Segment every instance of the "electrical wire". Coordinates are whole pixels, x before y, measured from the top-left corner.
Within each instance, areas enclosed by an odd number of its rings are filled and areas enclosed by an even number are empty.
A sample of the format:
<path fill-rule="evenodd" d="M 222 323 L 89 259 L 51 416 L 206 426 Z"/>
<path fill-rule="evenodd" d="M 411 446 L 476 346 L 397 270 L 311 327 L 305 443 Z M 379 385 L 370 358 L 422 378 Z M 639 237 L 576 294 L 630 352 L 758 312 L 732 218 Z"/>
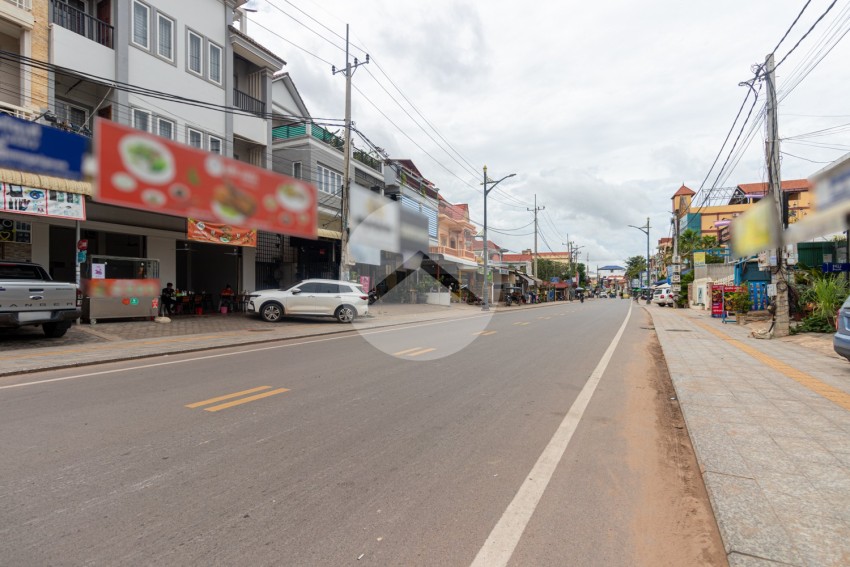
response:
<path fill-rule="evenodd" d="M 774 48 L 772 52 L 775 53 L 782 43 L 787 37 L 793 28 L 799 20 L 811 2 L 811 0 L 807 0 L 805 4 L 797 16 Z"/>
<path fill-rule="evenodd" d="M 807 158 L 789 153 L 790 152 L 781 151 L 780 153 L 787 156 L 813 163 L 820 164 L 824 164 L 833 163 L 830 161 L 818 161 Z"/>
<path fill-rule="evenodd" d="M 816 20 L 797 42 L 775 66 L 777 68 L 792 54 L 801 43 L 814 29 L 820 22 L 832 9 L 837 2 L 837 0 L 833 0 L 831 4 L 827 8 Z M 805 5 L 803 9 L 805 11 Z M 799 14 L 797 19 L 799 19 Z M 801 11 L 800 15 L 802 15 Z"/>

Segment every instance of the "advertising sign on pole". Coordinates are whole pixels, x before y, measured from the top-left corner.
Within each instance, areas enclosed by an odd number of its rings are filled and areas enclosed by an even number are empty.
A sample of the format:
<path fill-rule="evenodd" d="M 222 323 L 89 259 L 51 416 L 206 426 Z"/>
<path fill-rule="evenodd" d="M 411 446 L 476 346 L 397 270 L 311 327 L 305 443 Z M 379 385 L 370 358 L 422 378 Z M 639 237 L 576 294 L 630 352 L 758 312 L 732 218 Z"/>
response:
<path fill-rule="evenodd" d="M 196 149 L 106 120 L 98 119 L 96 126 L 96 154 L 99 164 L 96 192 L 97 202 L 171 215 L 239 226 L 313 239 L 318 237 L 316 188 L 311 184 L 239 161 Z"/>
<path fill-rule="evenodd" d="M 4 168 L 78 180 L 82 179 L 82 167 L 83 157 L 89 143 L 89 139 L 81 135 L 63 131 L 52 126 L 46 126 L 18 118 L 0 112 L 0 167 Z"/>

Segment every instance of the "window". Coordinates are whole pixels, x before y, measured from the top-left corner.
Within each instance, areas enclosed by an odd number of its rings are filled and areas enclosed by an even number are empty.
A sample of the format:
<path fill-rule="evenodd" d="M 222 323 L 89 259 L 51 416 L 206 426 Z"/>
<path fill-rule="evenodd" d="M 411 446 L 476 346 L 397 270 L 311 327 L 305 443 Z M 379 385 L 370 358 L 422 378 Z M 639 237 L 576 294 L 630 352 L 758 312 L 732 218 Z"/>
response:
<path fill-rule="evenodd" d="M 72 126 L 79 128 L 87 124 L 88 118 L 88 112 L 84 109 L 56 99 L 55 106 L 55 113 L 59 122 L 66 122 Z"/>
<path fill-rule="evenodd" d="M 201 36 L 193 32 L 189 31 L 188 42 L 188 66 L 189 70 L 201 76 L 203 72 L 202 59 L 202 50 L 203 40 Z"/>
<path fill-rule="evenodd" d="M 158 27 L 157 36 L 157 51 L 158 55 L 170 61 L 174 61 L 174 22 L 169 18 L 161 14 L 157 14 Z"/>
<path fill-rule="evenodd" d="M 302 293 L 319 293 L 321 289 L 321 284 L 314 282 L 309 282 L 302 285 L 298 286 Z"/>
<path fill-rule="evenodd" d="M 149 49 L 149 20 L 150 8 L 147 6 L 137 1 L 133 2 L 133 42 L 143 48 Z"/>
<path fill-rule="evenodd" d="M 317 168 L 317 184 L 321 192 L 323 192 L 335 195 L 340 193 L 343 182 L 342 175 L 323 166 L 319 165 Z"/>
<path fill-rule="evenodd" d="M 222 153 L 222 141 L 220 138 L 209 136 L 209 151 L 213 153 L 220 154 Z"/>
<path fill-rule="evenodd" d="M 189 128 L 187 130 L 187 141 L 188 145 L 199 149 L 203 149 L 203 135 L 200 131 Z"/>
<path fill-rule="evenodd" d="M 158 118 L 158 135 L 168 139 L 174 139 L 175 122 L 166 119 Z"/>
<path fill-rule="evenodd" d="M 150 131 L 151 123 L 151 114 L 150 112 L 138 109 L 133 109 L 133 124 L 134 128 L 145 131 Z"/>
<path fill-rule="evenodd" d="M 302 177 L 302 166 L 301 162 L 294 162 L 293 165 L 293 177 L 297 179 L 301 179 Z"/>
<path fill-rule="evenodd" d="M 222 49 L 218 46 L 212 43 L 209 43 L 209 55 L 208 59 L 209 63 L 209 79 L 214 82 L 220 84 L 222 80 L 222 68 L 221 64 L 222 60 Z"/>

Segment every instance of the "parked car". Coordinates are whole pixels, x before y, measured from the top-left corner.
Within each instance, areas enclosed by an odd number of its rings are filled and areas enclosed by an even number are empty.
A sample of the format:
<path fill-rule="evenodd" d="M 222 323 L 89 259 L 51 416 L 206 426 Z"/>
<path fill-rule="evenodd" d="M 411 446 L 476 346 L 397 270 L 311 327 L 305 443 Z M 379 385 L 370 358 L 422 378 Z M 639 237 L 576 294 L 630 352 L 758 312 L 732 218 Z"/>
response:
<path fill-rule="evenodd" d="M 339 322 L 350 323 L 357 317 L 367 315 L 369 295 L 359 284 L 336 280 L 311 279 L 305 280 L 286 290 L 262 290 L 250 294 L 246 312 L 258 314 L 266 322 L 276 322 L 286 315 L 329 316 L 336 318 Z"/>
<path fill-rule="evenodd" d="M 658 305 L 663 306 L 671 306 L 674 304 L 674 300 L 672 290 L 669 286 L 663 286 L 665 287 L 658 288 L 653 291 L 652 302 Z"/>
<path fill-rule="evenodd" d="M 53 281 L 44 268 L 37 264 L 26 262 L 16 262 L 2 261 L 0 265 L 0 328 L 19 328 L 23 326 L 41 326 L 46 337 L 53 338 L 62 337 L 81 314 L 80 304 L 81 296 L 75 284 Z"/>
<path fill-rule="evenodd" d="M 848 297 L 839 310 L 836 319 L 836 332 L 833 341 L 834 350 L 840 355 L 850 360 L 850 297 Z"/>

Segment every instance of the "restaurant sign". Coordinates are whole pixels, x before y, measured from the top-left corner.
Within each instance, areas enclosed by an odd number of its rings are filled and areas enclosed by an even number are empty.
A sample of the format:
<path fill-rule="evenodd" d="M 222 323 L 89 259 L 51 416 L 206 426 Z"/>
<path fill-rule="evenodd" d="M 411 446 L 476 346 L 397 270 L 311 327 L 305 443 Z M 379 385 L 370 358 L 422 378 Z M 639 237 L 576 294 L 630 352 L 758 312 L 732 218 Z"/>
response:
<path fill-rule="evenodd" d="M 187 238 L 190 240 L 217 244 L 221 244 L 235 246 L 256 247 L 257 243 L 257 230 L 231 226 L 226 224 L 206 222 L 195 219 L 189 218 L 187 224 Z"/>
<path fill-rule="evenodd" d="M 0 198 L 0 211 L 6 211 L 14 213 L 46 217 L 63 218 L 78 220 L 86 220 L 84 195 L 51 190 L 37 189 L 14 184 L 2 183 L 0 187 L 2 191 Z"/>
<path fill-rule="evenodd" d="M 172 215 L 315 239 L 318 235 L 316 188 L 310 184 L 232 159 L 196 149 L 106 120 L 97 119 L 95 145 L 99 168 L 96 189 L 96 200 L 104 203 Z"/>

